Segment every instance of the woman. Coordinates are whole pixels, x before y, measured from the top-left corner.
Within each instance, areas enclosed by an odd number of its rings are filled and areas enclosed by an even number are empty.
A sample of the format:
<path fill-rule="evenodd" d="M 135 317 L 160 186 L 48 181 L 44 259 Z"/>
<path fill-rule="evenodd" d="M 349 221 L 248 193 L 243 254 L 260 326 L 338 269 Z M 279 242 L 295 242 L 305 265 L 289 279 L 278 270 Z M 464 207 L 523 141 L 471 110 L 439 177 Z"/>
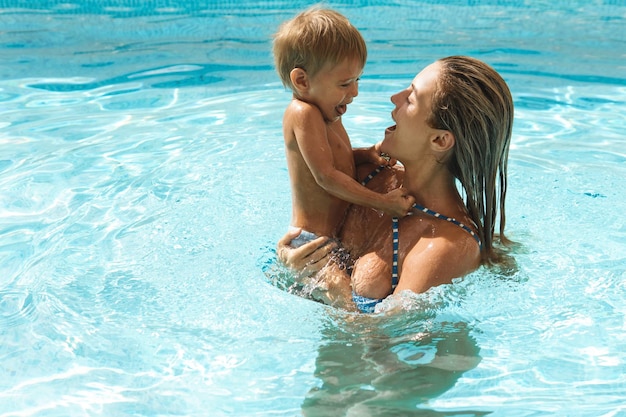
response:
<path fill-rule="evenodd" d="M 351 309 L 355 306 L 349 296 L 351 283 L 353 300 L 361 311 L 373 311 L 375 305 L 390 294 L 408 290 L 419 293 L 472 272 L 482 264 L 494 265 L 503 262 L 505 256 L 494 245 L 496 225 L 499 221 L 499 238 L 502 243 L 508 243 L 504 235 L 507 162 L 513 119 L 513 102 L 507 85 L 497 72 L 481 61 L 469 57 L 455 56 L 438 60 L 419 73 L 408 88 L 392 96 L 395 107 L 391 115 L 396 124 L 387 129 L 380 150 L 403 164 L 390 169 L 383 169 L 366 184 L 376 192 L 385 192 L 401 186 L 414 197 L 417 204 L 411 215 L 398 220 L 370 209 L 352 206 L 342 227 L 340 238 L 343 246 L 355 261 L 353 267 L 340 270 L 334 262 L 325 263 L 333 249 L 321 238 L 295 250 L 286 245 L 298 233 L 289 233 L 279 241 L 279 256 L 284 263 L 294 269 L 312 271 L 325 264 L 318 274 L 327 284 L 331 303 Z M 359 173 L 363 178 L 372 167 L 359 167 Z"/>

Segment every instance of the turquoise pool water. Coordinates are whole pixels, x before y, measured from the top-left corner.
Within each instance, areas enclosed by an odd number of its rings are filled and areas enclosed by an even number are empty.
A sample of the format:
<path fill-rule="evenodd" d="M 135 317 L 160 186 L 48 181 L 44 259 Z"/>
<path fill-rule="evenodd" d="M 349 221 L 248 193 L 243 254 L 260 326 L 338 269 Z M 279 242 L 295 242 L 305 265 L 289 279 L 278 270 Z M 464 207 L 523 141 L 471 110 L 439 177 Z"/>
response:
<path fill-rule="evenodd" d="M 290 196 L 281 133 L 281 114 L 289 98 L 272 69 L 269 37 L 280 22 L 313 3 L 302 1 L 0 1 L 0 416 L 592 416 L 626 416 L 626 238 L 624 182 L 626 175 L 626 7 L 622 1 L 340 1 L 327 3 L 347 15 L 363 33 L 370 51 L 358 97 L 344 118 L 355 147 L 376 142 L 391 122 L 389 95 L 405 87 L 417 71 L 440 56 L 468 54 L 490 62 L 510 84 L 517 109 L 511 153 L 507 224 L 510 237 L 521 243 L 517 253 L 519 273 L 505 279 L 481 270 L 454 284 L 406 299 L 406 314 L 370 316 L 345 314 L 290 293 L 278 277 L 263 272 L 289 220 Z"/>

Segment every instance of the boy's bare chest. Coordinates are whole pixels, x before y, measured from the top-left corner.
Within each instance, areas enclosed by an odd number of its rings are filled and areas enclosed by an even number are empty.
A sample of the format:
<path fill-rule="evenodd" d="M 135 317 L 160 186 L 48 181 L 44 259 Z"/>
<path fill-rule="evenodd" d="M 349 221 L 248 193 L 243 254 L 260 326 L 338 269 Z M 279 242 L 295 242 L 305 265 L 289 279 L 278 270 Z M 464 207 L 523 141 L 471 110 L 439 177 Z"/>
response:
<path fill-rule="evenodd" d="M 342 126 L 337 126 L 329 125 L 327 128 L 327 133 L 328 143 L 331 148 L 335 167 L 344 171 L 348 170 L 353 173 L 354 167 L 354 160 L 352 147 L 348 136 Z"/>

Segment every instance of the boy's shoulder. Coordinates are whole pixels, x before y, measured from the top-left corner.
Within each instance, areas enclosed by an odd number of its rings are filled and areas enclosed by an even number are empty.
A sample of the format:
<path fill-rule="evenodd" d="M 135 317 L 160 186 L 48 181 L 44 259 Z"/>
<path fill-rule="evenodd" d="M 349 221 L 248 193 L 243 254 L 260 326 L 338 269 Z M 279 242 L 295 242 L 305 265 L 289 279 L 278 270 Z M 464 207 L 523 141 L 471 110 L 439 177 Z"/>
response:
<path fill-rule="evenodd" d="M 311 121 L 312 120 L 317 121 L 319 118 L 319 121 L 323 122 L 323 117 L 322 113 L 319 108 L 315 105 L 296 98 L 293 98 L 285 110 L 285 117 L 294 119 Z"/>
<path fill-rule="evenodd" d="M 302 100 L 297 98 L 293 98 L 287 107 L 287 111 L 298 112 L 306 112 L 321 113 L 319 109 L 316 105 Z"/>

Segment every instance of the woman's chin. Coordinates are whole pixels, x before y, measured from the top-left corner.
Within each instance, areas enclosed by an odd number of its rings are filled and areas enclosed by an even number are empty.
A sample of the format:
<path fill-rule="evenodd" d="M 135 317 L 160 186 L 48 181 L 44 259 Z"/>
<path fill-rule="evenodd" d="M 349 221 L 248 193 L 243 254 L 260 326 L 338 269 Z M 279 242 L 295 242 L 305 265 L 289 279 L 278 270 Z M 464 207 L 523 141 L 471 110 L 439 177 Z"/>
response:
<path fill-rule="evenodd" d="M 395 130 L 395 125 L 392 130 L 392 128 L 387 128 L 385 131 L 384 138 L 380 146 L 380 152 L 387 153 L 389 153 L 390 143 L 393 139 L 394 132 Z"/>
<path fill-rule="evenodd" d="M 395 126 L 391 126 L 385 129 L 384 136 L 384 141 L 387 140 L 389 140 L 394 135 L 396 130 L 396 126 L 394 125 Z"/>

